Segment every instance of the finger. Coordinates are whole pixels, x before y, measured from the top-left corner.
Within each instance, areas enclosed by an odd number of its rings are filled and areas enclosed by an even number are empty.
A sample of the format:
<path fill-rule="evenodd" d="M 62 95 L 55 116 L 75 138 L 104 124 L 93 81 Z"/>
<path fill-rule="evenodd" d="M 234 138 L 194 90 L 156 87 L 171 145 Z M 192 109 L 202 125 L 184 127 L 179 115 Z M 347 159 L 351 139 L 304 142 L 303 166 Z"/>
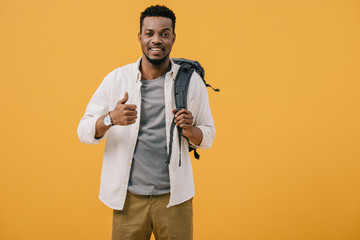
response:
<path fill-rule="evenodd" d="M 124 110 L 134 110 L 138 107 L 134 104 L 125 104 L 124 106 Z"/>
<path fill-rule="evenodd" d="M 136 122 L 137 117 L 135 116 L 131 117 L 126 117 L 122 118 L 122 120 L 115 123 L 117 125 L 129 125 Z"/>
<path fill-rule="evenodd" d="M 179 126 L 183 129 L 187 129 L 193 126 L 189 124 L 182 124 Z"/>
<path fill-rule="evenodd" d="M 192 119 L 182 119 L 176 122 L 177 125 L 186 124 L 192 125 L 193 123 Z"/>
<path fill-rule="evenodd" d="M 136 116 L 137 115 L 137 111 L 135 110 L 125 110 L 124 113 L 125 116 Z"/>
<path fill-rule="evenodd" d="M 178 111 L 177 110 L 176 115 L 180 115 L 186 111 L 186 109 L 182 109 Z"/>
<path fill-rule="evenodd" d="M 184 114 L 190 115 L 189 114 L 191 115 L 192 113 L 186 109 L 182 109 L 178 111 L 175 115 L 175 117 L 177 117 Z"/>
<path fill-rule="evenodd" d="M 191 122 L 194 120 L 192 119 L 194 118 L 190 117 L 187 118 L 182 115 L 176 118 L 175 119 L 176 124 L 177 123 L 187 122 Z"/>
<path fill-rule="evenodd" d="M 176 109 L 172 109 L 172 113 L 174 114 L 178 111 Z"/>
<path fill-rule="evenodd" d="M 137 120 L 129 120 L 128 123 L 128 125 L 134 124 L 136 121 Z"/>
<path fill-rule="evenodd" d="M 191 114 L 182 114 L 180 115 L 176 117 L 175 116 L 175 120 L 179 121 L 183 119 L 191 119 L 192 121 L 193 117 Z"/>
<path fill-rule="evenodd" d="M 128 92 L 125 92 L 124 98 L 118 101 L 118 103 L 123 104 L 125 104 L 128 100 Z"/>
<path fill-rule="evenodd" d="M 127 116 L 125 119 L 125 121 L 135 121 L 137 118 L 137 116 Z"/>
<path fill-rule="evenodd" d="M 180 119 L 193 119 L 193 116 L 190 114 L 183 114 L 178 117 Z"/>

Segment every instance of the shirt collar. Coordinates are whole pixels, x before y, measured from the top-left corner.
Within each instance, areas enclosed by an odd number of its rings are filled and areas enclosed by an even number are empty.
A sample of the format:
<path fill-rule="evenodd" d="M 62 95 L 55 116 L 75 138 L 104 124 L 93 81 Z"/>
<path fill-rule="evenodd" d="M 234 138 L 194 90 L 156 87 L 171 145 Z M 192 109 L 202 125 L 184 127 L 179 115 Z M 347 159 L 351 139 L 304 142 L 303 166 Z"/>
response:
<path fill-rule="evenodd" d="M 171 69 L 164 75 L 169 76 L 174 80 L 175 80 L 175 77 L 178 70 L 178 65 L 177 65 L 173 62 L 171 58 L 170 57 L 170 61 Z M 141 79 L 140 65 L 142 57 L 140 57 L 136 62 L 136 73 L 137 71 L 136 78 L 136 82 L 140 81 Z"/>
<path fill-rule="evenodd" d="M 141 79 L 140 65 L 142 57 L 140 57 L 136 62 L 136 72 L 137 70 L 136 78 L 136 82 L 140 81 Z"/>

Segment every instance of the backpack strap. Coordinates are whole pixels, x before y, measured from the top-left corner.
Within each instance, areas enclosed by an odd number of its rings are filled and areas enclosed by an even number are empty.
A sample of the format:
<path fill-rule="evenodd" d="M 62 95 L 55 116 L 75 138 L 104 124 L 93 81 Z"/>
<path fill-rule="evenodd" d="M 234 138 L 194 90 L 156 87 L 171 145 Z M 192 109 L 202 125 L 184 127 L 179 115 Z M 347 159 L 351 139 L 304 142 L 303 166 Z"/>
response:
<path fill-rule="evenodd" d="M 209 84 L 205 81 L 205 73 L 204 69 L 198 61 L 191 60 L 182 58 L 172 58 L 172 61 L 177 64 L 182 65 L 187 64 L 192 67 L 191 68 L 195 69 L 195 71 L 199 74 L 203 81 L 206 86 L 211 88 L 215 91 L 218 92 L 221 90 L 217 88 L 214 88 Z"/>
<path fill-rule="evenodd" d="M 189 84 L 190 79 L 194 71 L 195 70 L 191 68 L 191 66 L 187 64 L 182 64 L 179 69 L 176 77 L 174 86 L 175 100 L 176 110 L 178 111 L 182 109 L 187 108 L 187 92 Z M 170 159 L 172 154 L 173 132 L 176 124 L 175 123 L 175 118 L 174 116 L 170 129 L 170 130 L 169 153 L 167 159 L 167 163 L 170 163 Z M 181 127 L 177 127 L 178 132 L 179 144 L 179 168 L 181 165 L 181 145 L 182 129 Z"/>

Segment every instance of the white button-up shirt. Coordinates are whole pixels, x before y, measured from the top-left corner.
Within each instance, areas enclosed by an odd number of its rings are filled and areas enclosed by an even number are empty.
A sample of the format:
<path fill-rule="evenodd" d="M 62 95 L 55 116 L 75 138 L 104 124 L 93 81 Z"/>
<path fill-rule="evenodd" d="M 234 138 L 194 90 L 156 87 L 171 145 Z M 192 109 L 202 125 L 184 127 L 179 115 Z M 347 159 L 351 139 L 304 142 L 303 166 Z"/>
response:
<path fill-rule="evenodd" d="M 101 201 L 111 208 L 119 210 L 123 209 L 128 187 L 129 176 L 132 163 L 134 150 L 137 140 L 139 125 L 139 117 L 134 124 L 126 126 L 120 126 L 116 125 L 111 127 L 101 139 L 95 139 L 96 123 L 97 119 L 102 115 L 114 109 L 118 101 L 123 98 L 126 91 L 130 95 L 127 104 L 133 104 L 137 105 L 138 116 L 140 117 L 141 101 L 141 74 L 139 70 L 140 59 L 135 63 L 129 64 L 116 69 L 107 75 L 94 94 L 89 103 L 84 115 L 80 121 L 77 131 L 80 141 L 84 143 L 95 144 L 106 138 L 106 143 L 101 176 L 100 191 L 99 197 Z M 175 128 L 173 135 L 172 153 L 169 166 L 170 186 L 170 200 L 167 207 L 179 204 L 194 197 L 194 185 L 192 168 L 188 150 L 188 142 L 183 136 L 181 142 L 181 165 L 179 168 L 179 145 L 177 132 Z M 194 120 L 192 124 L 202 130 L 203 138 L 199 148 L 205 149 L 210 147 L 215 137 L 215 128 L 210 110 L 207 90 L 201 78 L 198 74 L 194 73 L 190 81 L 188 90 L 187 101 L 188 110 L 192 112 Z M 164 84 L 166 134 L 167 150 L 169 153 L 170 128 L 173 117 L 172 109 L 176 109 L 173 90 L 174 82 L 179 66 L 171 61 L 171 70 L 166 73 Z"/>

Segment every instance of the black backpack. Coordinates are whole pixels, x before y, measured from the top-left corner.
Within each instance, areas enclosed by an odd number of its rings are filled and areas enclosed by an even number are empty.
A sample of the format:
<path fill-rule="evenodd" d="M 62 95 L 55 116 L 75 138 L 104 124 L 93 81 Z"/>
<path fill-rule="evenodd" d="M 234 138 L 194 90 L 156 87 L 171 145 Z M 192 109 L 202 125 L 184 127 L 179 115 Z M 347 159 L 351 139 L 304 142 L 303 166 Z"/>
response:
<path fill-rule="evenodd" d="M 204 78 L 205 73 L 203 68 L 199 62 L 191 60 L 180 58 L 172 58 L 172 61 L 180 66 L 177 75 L 175 79 L 174 93 L 175 98 L 176 110 L 178 111 L 184 108 L 187 109 L 187 93 L 189 82 L 194 71 L 196 71 L 201 77 L 206 87 L 211 87 L 215 91 L 219 92 L 219 89 L 214 89 L 211 85 L 207 84 Z M 170 163 L 171 153 L 172 155 L 173 132 L 175 127 L 175 116 L 170 127 L 170 129 L 169 153 L 167 163 Z M 182 128 L 177 126 L 179 141 L 179 149 L 180 147 L 179 156 L 179 168 L 181 165 L 181 144 Z M 189 144 L 189 152 L 194 150 L 194 155 L 196 159 L 199 159 L 200 157 L 195 148 L 192 148 Z"/>

